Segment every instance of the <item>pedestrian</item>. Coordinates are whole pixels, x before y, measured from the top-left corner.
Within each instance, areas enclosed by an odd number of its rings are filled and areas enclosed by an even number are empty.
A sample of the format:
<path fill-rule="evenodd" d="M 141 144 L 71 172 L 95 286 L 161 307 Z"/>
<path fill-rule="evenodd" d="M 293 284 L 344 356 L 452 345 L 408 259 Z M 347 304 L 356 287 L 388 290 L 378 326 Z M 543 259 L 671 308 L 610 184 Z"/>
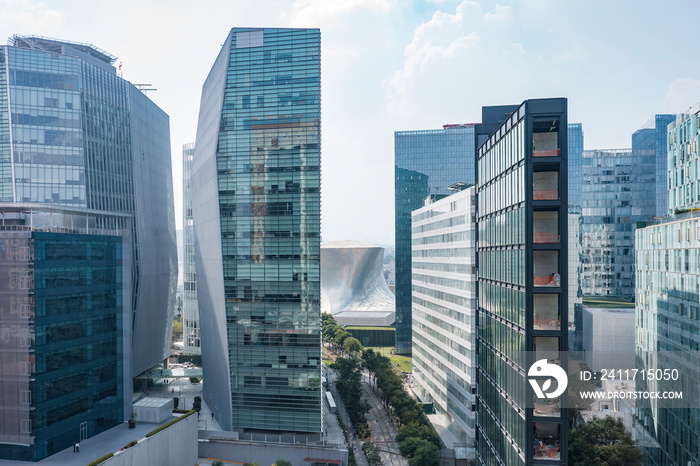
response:
<path fill-rule="evenodd" d="M 73 442 L 73 452 L 76 452 L 76 442 Z"/>
<path fill-rule="evenodd" d="M 79 452 L 80 446 L 79 447 L 79 442 L 78 442 L 75 444 L 76 448 L 76 452 Z"/>

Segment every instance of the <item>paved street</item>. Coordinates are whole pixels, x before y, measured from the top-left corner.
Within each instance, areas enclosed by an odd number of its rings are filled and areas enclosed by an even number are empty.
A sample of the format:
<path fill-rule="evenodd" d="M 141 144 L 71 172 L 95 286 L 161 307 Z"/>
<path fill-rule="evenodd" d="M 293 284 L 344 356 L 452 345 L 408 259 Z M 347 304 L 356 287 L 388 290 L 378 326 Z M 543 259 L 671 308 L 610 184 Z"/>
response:
<path fill-rule="evenodd" d="M 372 434 L 371 439 L 379 451 L 381 457 L 385 466 L 403 466 L 407 465 L 407 461 L 398 453 L 398 444 L 395 440 L 397 432 L 395 421 L 389 414 L 384 407 L 381 401 L 380 390 L 374 388 L 374 381 L 370 381 L 369 373 L 364 372 L 362 378 L 362 382 L 366 397 L 372 409 L 367 414 L 367 416 Z"/>

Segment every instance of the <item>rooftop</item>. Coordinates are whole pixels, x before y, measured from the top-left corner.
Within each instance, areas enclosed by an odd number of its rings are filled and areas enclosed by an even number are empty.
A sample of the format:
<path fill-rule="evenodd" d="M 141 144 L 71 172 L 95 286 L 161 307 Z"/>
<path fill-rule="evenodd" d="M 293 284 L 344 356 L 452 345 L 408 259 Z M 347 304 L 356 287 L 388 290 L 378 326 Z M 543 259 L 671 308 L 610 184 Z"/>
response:
<path fill-rule="evenodd" d="M 64 54 L 63 46 L 69 46 L 111 65 L 117 60 L 117 57 L 91 44 L 68 41 L 40 36 L 25 36 L 16 34 L 8 39 L 8 45 L 20 48 L 35 50 L 59 54 Z"/>
<path fill-rule="evenodd" d="M 584 305 L 590 308 L 607 309 L 634 309 L 635 305 L 634 301 L 618 297 L 611 296 L 607 297 L 584 297 L 582 300 Z"/>

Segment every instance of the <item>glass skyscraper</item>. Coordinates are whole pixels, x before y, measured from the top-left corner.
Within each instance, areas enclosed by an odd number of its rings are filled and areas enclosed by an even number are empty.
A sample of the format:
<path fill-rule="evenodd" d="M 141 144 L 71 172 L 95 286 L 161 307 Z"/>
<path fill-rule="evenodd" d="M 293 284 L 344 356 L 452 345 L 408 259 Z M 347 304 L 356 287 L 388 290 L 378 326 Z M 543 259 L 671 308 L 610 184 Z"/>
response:
<path fill-rule="evenodd" d="M 477 153 L 477 163 L 479 187 L 477 217 L 478 302 L 477 325 L 477 463 L 490 466 L 507 465 L 567 464 L 567 449 L 566 393 L 554 399 L 537 399 L 528 382 L 528 371 L 533 362 L 543 360 L 567 368 L 561 353 L 568 350 L 568 317 L 568 268 L 567 109 L 566 98 L 529 100 L 513 107 L 508 118 L 480 147 Z"/>
<path fill-rule="evenodd" d="M 471 187 L 431 203 L 413 212 L 412 221 L 413 309 L 412 376 L 413 386 L 422 401 L 433 403 L 436 411 L 449 432 L 440 434 L 448 449 L 454 448 L 456 459 L 475 461 L 475 429 L 476 351 L 475 345 L 476 323 L 476 258 L 475 237 L 476 189 Z"/>
<path fill-rule="evenodd" d="M 60 279 L 55 277 L 51 283 L 66 283 L 65 306 L 71 307 L 41 324 L 42 311 L 51 314 L 35 296 L 32 307 L 36 363 L 28 369 L 33 378 L 47 382 L 29 396 L 37 402 L 36 417 L 23 425 L 36 440 L 44 438 L 46 445 L 34 445 L 34 460 L 68 445 L 68 431 L 75 441 L 94 434 L 129 414 L 130 403 L 125 402 L 119 415 L 102 415 L 92 404 L 109 382 L 114 386 L 119 376 L 131 388 L 130 379 L 169 356 L 177 270 L 168 116 L 135 87 L 115 74 L 114 57 L 92 45 L 28 36 L 12 36 L 8 46 L 0 46 L 0 202 L 6 211 L 21 211 L 25 217 L 10 220 L 20 225 L 36 219 L 32 211 L 51 206 L 48 225 L 70 218 L 61 231 L 52 231 L 52 237 L 31 237 L 26 241 L 55 241 L 58 249 L 67 241 L 65 264 L 59 265 L 61 255 L 49 260 L 49 267 L 67 266 Z M 40 364 L 39 347 L 58 334 L 62 345 L 44 347 L 47 354 L 55 350 L 75 352 L 77 362 L 87 350 L 84 362 L 100 359 L 82 336 L 100 333 L 95 314 L 109 316 L 115 301 L 124 301 L 127 312 L 115 326 L 105 325 L 120 336 L 104 336 L 105 340 L 123 338 L 123 342 L 104 347 L 104 354 L 121 358 L 115 372 L 78 374 L 83 367 L 59 368 L 52 375 L 43 375 L 49 368 Z M 119 282 L 120 297 L 99 298 L 101 268 L 78 262 L 92 257 L 91 248 L 110 248 L 103 238 L 94 239 L 88 235 L 59 238 L 78 229 L 112 229 L 127 239 L 119 254 L 128 265 L 128 276 Z M 59 373 L 75 373 L 65 409 L 43 415 L 38 403 L 60 396 L 41 392 Z M 130 399 L 124 390 L 118 389 L 116 404 Z M 0 454 L 14 456 L 20 454 L 15 447 Z M 38 270 L 44 257 L 35 256 L 34 268 Z M 64 210 L 84 212 L 84 217 L 66 214 Z M 98 382 L 80 386 L 85 377 Z M 43 286 L 34 277 L 36 290 Z M 67 435 L 56 436 L 62 428 Z M 59 268 L 51 271 L 57 277 Z"/>
<path fill-rule="evenodd" d="M 700 219 L 696 211 L 666 218 L 657 224 L 636 231 L 636 332 L 637 369 L 645 373 L 676 369 L 679 373 L 678 380 L 647 380 L 641 377 L 636 377 L 637 391 L 682 391 L 683 399 L 639 399 L 636 404 L 637 438 L 646 455 L 646 465 L 657 466 L 695 464 L 700 463 L 700 411 L 697 403 L 700 396 L 700 292 Z"/>
<path fill-rule="evenodd" d="M 195 247 L 204 377 L 204 397 L 223 429 L 320 433 L 322 428 L 320 302 L 320 35 L 318 29 L 232 28 L 203 88 L 192 173 L 193 218 L 197 242 Z"/>
<path fill-rule="evenodd" d="M 410 353 L 412 333 L 411 236 L 411 212 L 421 207 L 428 194 L 445 196 L 451 193 L 446 189 L 455 182 L 475 183 L 474 153 L 475 147 L 475 125 L 446 125 L 440 130 L 400 131 L 395 132 L 395 237 L 396 351 L 400 353 Z"/>
<path fill-rule="evenodd" d="M 695 209 L 699 206 L 698 183 L 700 179 L 698 139 L 700 132 L 700 106 L 696 106 L 687 114 L 678 115 L 669 125 L 666 145 L 668 168 L 668 216 L 652 225 L 637 230 L 635 236 L 636 260 L 636 299 L 635 306 L 637 369 L 646 373 L 676 369 L 679 373 L 678 380 L 649 380 L 637 378 L 637 390 L 664 391 L 682 391 L 684 398 L 675 400 L 661 399 L 639 400 L 636 407 L 637 436 L 646 456 L 646 465 L 656 466 L 696 464 L 700 462 L 700 412 L 697 407 L 700 393 L 700 217 Z"/>
<path fill-rule="evenodd" d="M 581 316 L 582 308 L 582 296 L 579 278 L 579 269 L 581 250 L 580 242 L 581 210 L 581 179 L 582 155 L 584 144 L 583 132 L 581 123 L 569 123 L 568 128 L 568 157 L 567 161 L 568 175 L 568 232 L 569 236 L 568 245 L 569 282 L 568 286 L 569 326 L 569 337 L 570 351 L 581 351 L 580 333 L 576 329 L 582 328 Z"/>
<path fill-rule="evenodd" d="M 184 270 L 183 323 L 183 334 L 184 350 L 186 354 L 201 354 L 201 347 L 199 323 L 199 313 L 197 295 L 195 261 L 195 241 L 192 206 L 191 173 L 195 147 L 194 143 L 183 144 L 183 216 Z"/>
<path fill-rule="evenodd" d="M 584 150 L 580 191 L 582 211 L 580 237 L 581 257 L 579 273 L 579 282 L 583 296 L 615 296 L 630 299 L 634 298 L 634 232 L 637 222 L 648 222 L 651 218 L 665 215 L 667 209 L 666 180 L 666 126 L 676 117 L 659 114 L 631 136 L 632 149 L 610 150 Z"/>

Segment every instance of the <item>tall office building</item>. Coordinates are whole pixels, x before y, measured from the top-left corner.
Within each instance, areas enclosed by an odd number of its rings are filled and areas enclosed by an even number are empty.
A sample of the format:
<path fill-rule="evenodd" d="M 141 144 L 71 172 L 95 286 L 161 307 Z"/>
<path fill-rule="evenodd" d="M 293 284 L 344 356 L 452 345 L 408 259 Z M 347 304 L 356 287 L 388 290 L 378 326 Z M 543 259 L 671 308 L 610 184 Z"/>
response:
<path fill-rule="evenodd" d="M 475 422 L 476 360 L 475 356 L 476 314 L 476 260 L 475 235 L 476 191 L 473 186 L 434 202 L 428 196 L 425 206 L 412 213 L 413 316 L 413 340 L 412 345 L 413 367 L 412 379 L 414 389 L 422 401 L 432 402 L 448 432 L 440 433 L 447 448 L 454 449 L 456 459 L 475 461 Z"/>
<path fill-rule="evenodd" d="M 203 87 L 192 174 L 193 217 L 197 241 L 195 247 L 204 377 L 204 397 L 223 429 L 320 433 L 322 427 L 320 305 L 320 31 L 316 29 L 267 29 L 233 28 L 230 33 Z"/>
<path fill-rule="evenodd" d="M 583 132 L 581 123 L 569 123 L 568 128 L 568 156 L 567 160 L 568 178 L 568 263 L 569 267 L 568 290 L 569 343 L 571 351 L 581 351 L 582 343 L 578 329 L 582 328 L 582 295 L 579 278 L 579 266 L 581 258 L 580 231 L 582 218 L 581 211 L 581 192 L 582 156 L 584 144 Z"/>
<path fill-rule="evenodd" d="M 655 180 L 655 217 L 662 217 L 666 215 L 668 203 L 668 186 L 667 147 L 668 125 L 674 121 L 677 116 L 669 114 L 657 114 L 632 135 L 632 151 L 636 154 L 640 154 L 651 155 L 655 160 L 656 165 Z"/>
<path fill-rule="evenodd" d="M 396 336 L 396 351 L 400 353 L 410 353 L 412 333 L 411 236 L 411 212 L 421 207 L 425 198 L 429 195 L 448 195 L 447 187 L 457 182 L 472 183 L 476 182 L 474 168 L 475 134 L 475 125 L 446 125 L 440 130 L 402 131 L 395 132 L 395 252 Z"/>
<path fill-rule="evenodd" d="M 579 272 L 582 296 L 614 296 L 630 299 L 634 298 L 634 232 L 637 222 L 648 222 L 652 217 L 665 215 L 667 203 L 665 191 L 666 181 L 666 125 L 675 118 L 671 115 L 656 115 L 651 121 L 632 135 L 632 149 L 612 150 L 584 150 L 581 184 L 582 217 L 580 234 L 581 260 Z"/>
<path fill-rule="evenodd" d="M 637 277 L 636 284 L 636 333 L 637 369 L 646 373 L 677 371 L 675 376 L 654 380 L 637 377 L 638 391 L 683 391 L 682 399 L 663 399 L 639 400 L 636 407 L 637 435 L 646 456 L 646 464 L 656 466 L 675 464 L 683 465 L 700 463 L 700 418 L 697 407 L 700 391 L 700 219 L 697 211 L 688 211 L 700 206 L 697 185 L 700 175 L 697 168 L 700 155 L 697 142 L 700 135 L 700 104 L 687 114 L 679 115 L 668 127 L 667 153 L 668 167 L 668 206 L 669 216 L 648 227 L 637 230 L 635 237 Z"/>
<path fill-rule="evenodd" d="M 479 273 L 478 283 L 477 386 L 477 462 L 484 465 L 567 464 L 567 424 L 566 415 L 566 394 L 547 400 L 536 398 L 528 382 L 528 369 L 537 360 L 546 359 L 548 363 L 566 365 L 561 356 L 568 348 L 568 332 L 565 324 L 568 320 L 567 187 L 567 107 L 566 98 L 528 100 L 513 109 L 511 114 L 477 151 L 477 169 L 479 185 L 477 219 L 478 225 L 477 254 Z"/>
<path fill-rule="evenodd" d="M 183 211 L 184 275 L 183 283 L 184 287 L 183 306 L 183 338 L 185 354 L 192 354 L 197 355 L 201 354 L 201 347 L 199 323 L 199 313 L 197 295 L 195 261 L 195 239 L 192 206 L 191 174 L 194 155 L 194 143 L 183 144 Z"/>
<path fill-rule="evenodd" d="M 30 250 L 20 272 L 10 265 L 10 290 L 0 298 L 9 300 L 10 323 L 2 321 L 2 329 L 13 327 L 12 312 L 20 307 L 20 318 L 29 331 L 19 347 L 34 348 L 29 360 L 1 372 L 3 384 L 17 375 L 17 366 L 31 382 L 21 395 L 3 392 L 2 410 L 14 410 L 14 400 L 31 407 L 29 420 L 3 411 L 1 419 L 20 419 L 21 437 L 3 436 L 0 457 L 37 460 L 123 420 L 130 412 L 130 379 L 169 356 L 177 271 L 168 116 L 131 84 L 117 76 L 113 63 L 117 58 L 91 45 L 29 36 L 13 36 L 8 45 L 0 47 L 0 199 L 5 229 L 12 223 L 17 229 L 46 230 L 45 237 L 34 233 L 17 239 L 19 248 Z M 24 303 L 16 297 L 34 289 L 34 299 Z M 122 234 L 125 246 L 113 237 Z M 128 269 L 128 275 L 122 279 L 120 270 Z M 19 279 L 22 275 L 31 277 L 28 283 Z M 113 409 L 123 401 L 118 413 Z"/>

